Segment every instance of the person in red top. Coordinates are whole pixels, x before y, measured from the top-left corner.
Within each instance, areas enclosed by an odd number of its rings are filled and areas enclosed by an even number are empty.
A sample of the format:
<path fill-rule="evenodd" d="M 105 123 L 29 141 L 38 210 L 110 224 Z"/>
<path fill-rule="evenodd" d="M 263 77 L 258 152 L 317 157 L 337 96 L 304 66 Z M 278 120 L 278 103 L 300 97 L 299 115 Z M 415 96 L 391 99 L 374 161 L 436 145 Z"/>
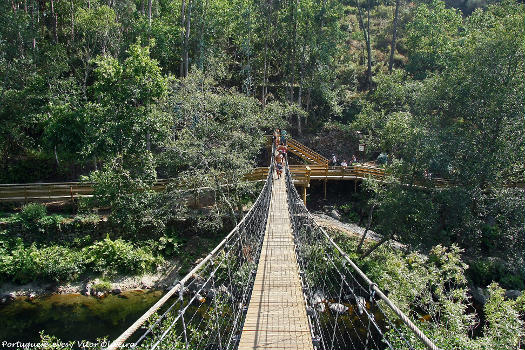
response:
<path fill-rule="evenodd" d="M 276 168 L 277 178 L 281 178 L 282 171 L 283 167 L 283 155 L 280 151 L 279 153 L 275 159 L 276 164 Z"/>

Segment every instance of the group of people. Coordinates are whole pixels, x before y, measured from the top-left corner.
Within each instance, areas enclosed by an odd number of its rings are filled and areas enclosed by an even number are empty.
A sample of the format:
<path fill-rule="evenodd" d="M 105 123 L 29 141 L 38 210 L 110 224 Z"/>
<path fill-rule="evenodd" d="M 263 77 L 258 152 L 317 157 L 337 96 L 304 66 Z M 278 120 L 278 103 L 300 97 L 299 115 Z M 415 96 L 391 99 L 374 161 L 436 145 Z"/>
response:
<path fill-rule="evenodd" d="M 284 165 L 285 157 L 287 151 L 287 147 L 286 143 L 287 133 L 285 130 L 275 129 L 273 135 L 273 140 L 277 153 L 275 157 L 276 170 L 277 178 L 281 178 Z M 343 169 L 357 162 L 357 158 L 354 153 L 351 159 L 350 164 L 348 164 L 345 158 L 340 164 Z M 338 166 L 338 161 L 336 155 L 332 153 L 332 157 L 330 162 L 332 166 Z"/>
<path fill-rule="evenodd" d="M 276 169 L 277 177 L 281 179 L 284 163 L 284 158 L 286 154 L 287 150 L 286 142 L 287 134 L 285 130 L 276 129 L 273 134 L 273 138 L 277 153 L 275 157 Z"/>
<path fill-rule="evenodd" d="M 338 164 L 337 158 L 335 154 L 332 154 L 331 165 L 333 166 L 337 166 Z M 357 163 L 357 158 L 354 153 L 351 159 L 350 165 Z M 341 167 L 345 168 L 349 165 L 346 160 L 345 158 L 340 164 Z"/>

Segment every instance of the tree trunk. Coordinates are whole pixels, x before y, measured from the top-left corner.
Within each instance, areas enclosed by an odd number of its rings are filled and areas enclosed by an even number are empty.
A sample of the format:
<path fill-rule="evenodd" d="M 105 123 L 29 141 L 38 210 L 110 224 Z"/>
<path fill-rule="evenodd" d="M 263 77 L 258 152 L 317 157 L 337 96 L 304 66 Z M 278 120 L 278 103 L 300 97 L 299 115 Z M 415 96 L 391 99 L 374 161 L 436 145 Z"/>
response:
<path fill-rule="evenodd" d="M 366 44 L 367 44 L 368 69 L 367 71 L 368 79 L 368 85 L 369 89 L 372 88 L 372 54 L 371 49 L 370 28 L 370 0 L 368 0 L 367 5 L 367 37 L 368 39 Z"/>
<path fill-rule="evenodd" d="M 151 28 L 152 18 L 152 0 L 148 0 L 148 15 L 149 25 Z"/>
<path fill-rule="evenodd" d="M 359 259 L 363 259 L 370 255 L 370 254 L 378 248 L 383 244 L 392 238 L 392 235 L 384 235 L 381 240 L 373 246 L 366 251 L 366 252 L 361 255 Z"/>
<path fill-rule="evenodd" d="M 186 12 L 186 0 L 182 0 L 181 9 L 181 43 L 183 51 L 180 63 L 180 67 L 179 74 L 181 78 L 184 77 L 184 57 L 185 37 L 185 26 L 186 18 L 185 20 Z"/>
<path fill-rule="evenodd" d="M 393 68 L 394 55 L 395 49 L 397 32 L 398 18 L 400 3 L 401 0 L 396 0 L 395 11 L 394 15 L 393 28 L 392 36 L 391 49 L 389 60 L 389 72 L 391 72 Z"/>
<path fill-rule="evenodd" d="M 31 7 L 31 24 L 33 35 L 32 43 L 33 53 L 33 57 L 35 56 L 36 44 L 36 37 L 35 33 L 37 32 L 36 29 L 34 16 L 35 4 L 34 0 L 33 1 Z"/>
<path fill-rule="evenodd" d="M 54 6 L 54 0 L 52 0 L 50 1 L 51 7 L 51 12 L 53 20 L 53 30 L 55 43 L 58 43 L 57 23 L 57 14 L 55 13 Z"/>
<path fill-rule="evenodd" d="M 188 5 L 188 13 L 186 23 L 185 41 L 184 58 L 184 74 L 185 78 L 188 74 L 189 70 L 189 42 L 191 23 L 191 16 L 192 0 L 189 0 Z"/>
<path fill-rule="evenodd" d="M 70 0 L 71 8 L 71 39 L 73 43 L 75 34 L 74 36 L 75 31 L 74 26 L 75 25 L 74 20 L 74 5 L 73 0 Z"/>
<path fill-rule="evenodd" d="M 206 0 L 202 11 L 202 21 L 200 30 L 199 49 L 199 69 L 203 71 L 204 63 L 204 35 L 206 24 L 206 12 L 208 5 L 208 0 Z"/>
<path fill-rule="evenodd" d="M 270 37 L 271 33 L 271 17 L 273 6 L 273 0 L 270 0 L 268 4 L 265 0 L 264 4 L 266 15 L 266 29 L 264 43 L 264 63 L 263 78 L 262 97 L 262 101 L 263 107 L 266 106 L 267 93 L 268 75 L 268 65 L 269 67 L 268 58 L 268 41 Z"/>
<path fill-rule="evenodd" d="M 311 92 L 312 88 L 310 87 L 309 86 L 308 90 L 306 106 L 306 110 L 309 114 L 310 111 L 311 103 Z"/>
<path fill-rule="evenodd" d="M 366 27 L 363 20 L 362 9 L 359 4 L 359 0 L 357 0 L 358 14 L 358 18 L 360 27 L 362 28 L 363 34 L 367 49 L 367 88 L 370 89 L 371 87 L 372 74 L 371 53 L 370 35 L 369 30 L 369 21 L 370 17 L 369 16 L 370 3 L 368 0 L 368 22 Z"/>
<path fill-rule="evenodd" d="M 372 221 L 373 212 L 375 208 L 375 204 L 373 205 L 372 205 L 369 212 L 368 221 L 366 228 L 358 245 L 357 250 L 359 252 L 363 251 L 362 250 L 362 246 L 364 242 L 368 231 L 371 225 Z"/>
<path fill-rule="evenodd" d="M 262 96 L 261 98 L 263 107 L 267 106 L 266 105 L 267 84 L 267 61 L 268 41 L 268 33 L 265 37 L 264 46 L 264 60 L 263 77 L 262 92 Z"/>
<path fill-rule="evenodd" d="M 54 152 L 56 164 L 57 169 L 58 171 L 59 166 L 60 166 L 57 152 L 57 148 L 55 144 L 54 148 Z"/>
<path fill-rule="evenodd" d="M 295 0 L 292 10 L 293 23 L 294 23 L 293 27 L 292 42 L 292 56 L 291 65 L 290 94 L 290 103 L 294 103 L 294 88 L 295 80 L 296 54 L 297 20 L 297 9 L 299 0 Z"/>

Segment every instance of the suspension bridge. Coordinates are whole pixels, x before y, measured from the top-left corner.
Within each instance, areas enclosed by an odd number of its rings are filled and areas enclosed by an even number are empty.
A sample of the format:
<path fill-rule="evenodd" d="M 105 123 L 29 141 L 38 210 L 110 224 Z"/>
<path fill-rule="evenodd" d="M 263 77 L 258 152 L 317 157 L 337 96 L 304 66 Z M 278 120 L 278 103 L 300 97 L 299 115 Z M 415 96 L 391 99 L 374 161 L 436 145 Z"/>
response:
<path fill-rule="evenodd" d="M 232 350 L 264 349 L 339 350 L 384 349 L 439 349 L 358 267 L 314 220 L 296 189 L 290 168 L 286 162 L 284 178 L 275 178 L 273 153 L 264 186 L 251 209 L 231 232 L 196 266 L 141 317 L 108 346 L 108 350 L 131 347 L 141 349 Z"/>

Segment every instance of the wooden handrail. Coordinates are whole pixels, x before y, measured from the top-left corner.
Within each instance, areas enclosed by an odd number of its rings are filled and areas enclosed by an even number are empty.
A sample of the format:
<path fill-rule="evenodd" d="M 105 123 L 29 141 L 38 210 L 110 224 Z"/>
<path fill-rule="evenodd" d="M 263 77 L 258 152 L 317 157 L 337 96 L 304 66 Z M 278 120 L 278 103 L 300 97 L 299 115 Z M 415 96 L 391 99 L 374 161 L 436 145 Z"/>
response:
<path fill-rule="evenodd" d="M 307 157 L 311 160 L 316 162 L 322 165 L 326 164 L 327 165 L 329 161 L 324 157 L 318 153 L 299 142 L 293 139 L 286 140 L 290 150 L 294 153 L 297 153 L 294 151 L 296 151 Z M 297 154 L 300 155 L 301 157 L 301 154 Z"/>

